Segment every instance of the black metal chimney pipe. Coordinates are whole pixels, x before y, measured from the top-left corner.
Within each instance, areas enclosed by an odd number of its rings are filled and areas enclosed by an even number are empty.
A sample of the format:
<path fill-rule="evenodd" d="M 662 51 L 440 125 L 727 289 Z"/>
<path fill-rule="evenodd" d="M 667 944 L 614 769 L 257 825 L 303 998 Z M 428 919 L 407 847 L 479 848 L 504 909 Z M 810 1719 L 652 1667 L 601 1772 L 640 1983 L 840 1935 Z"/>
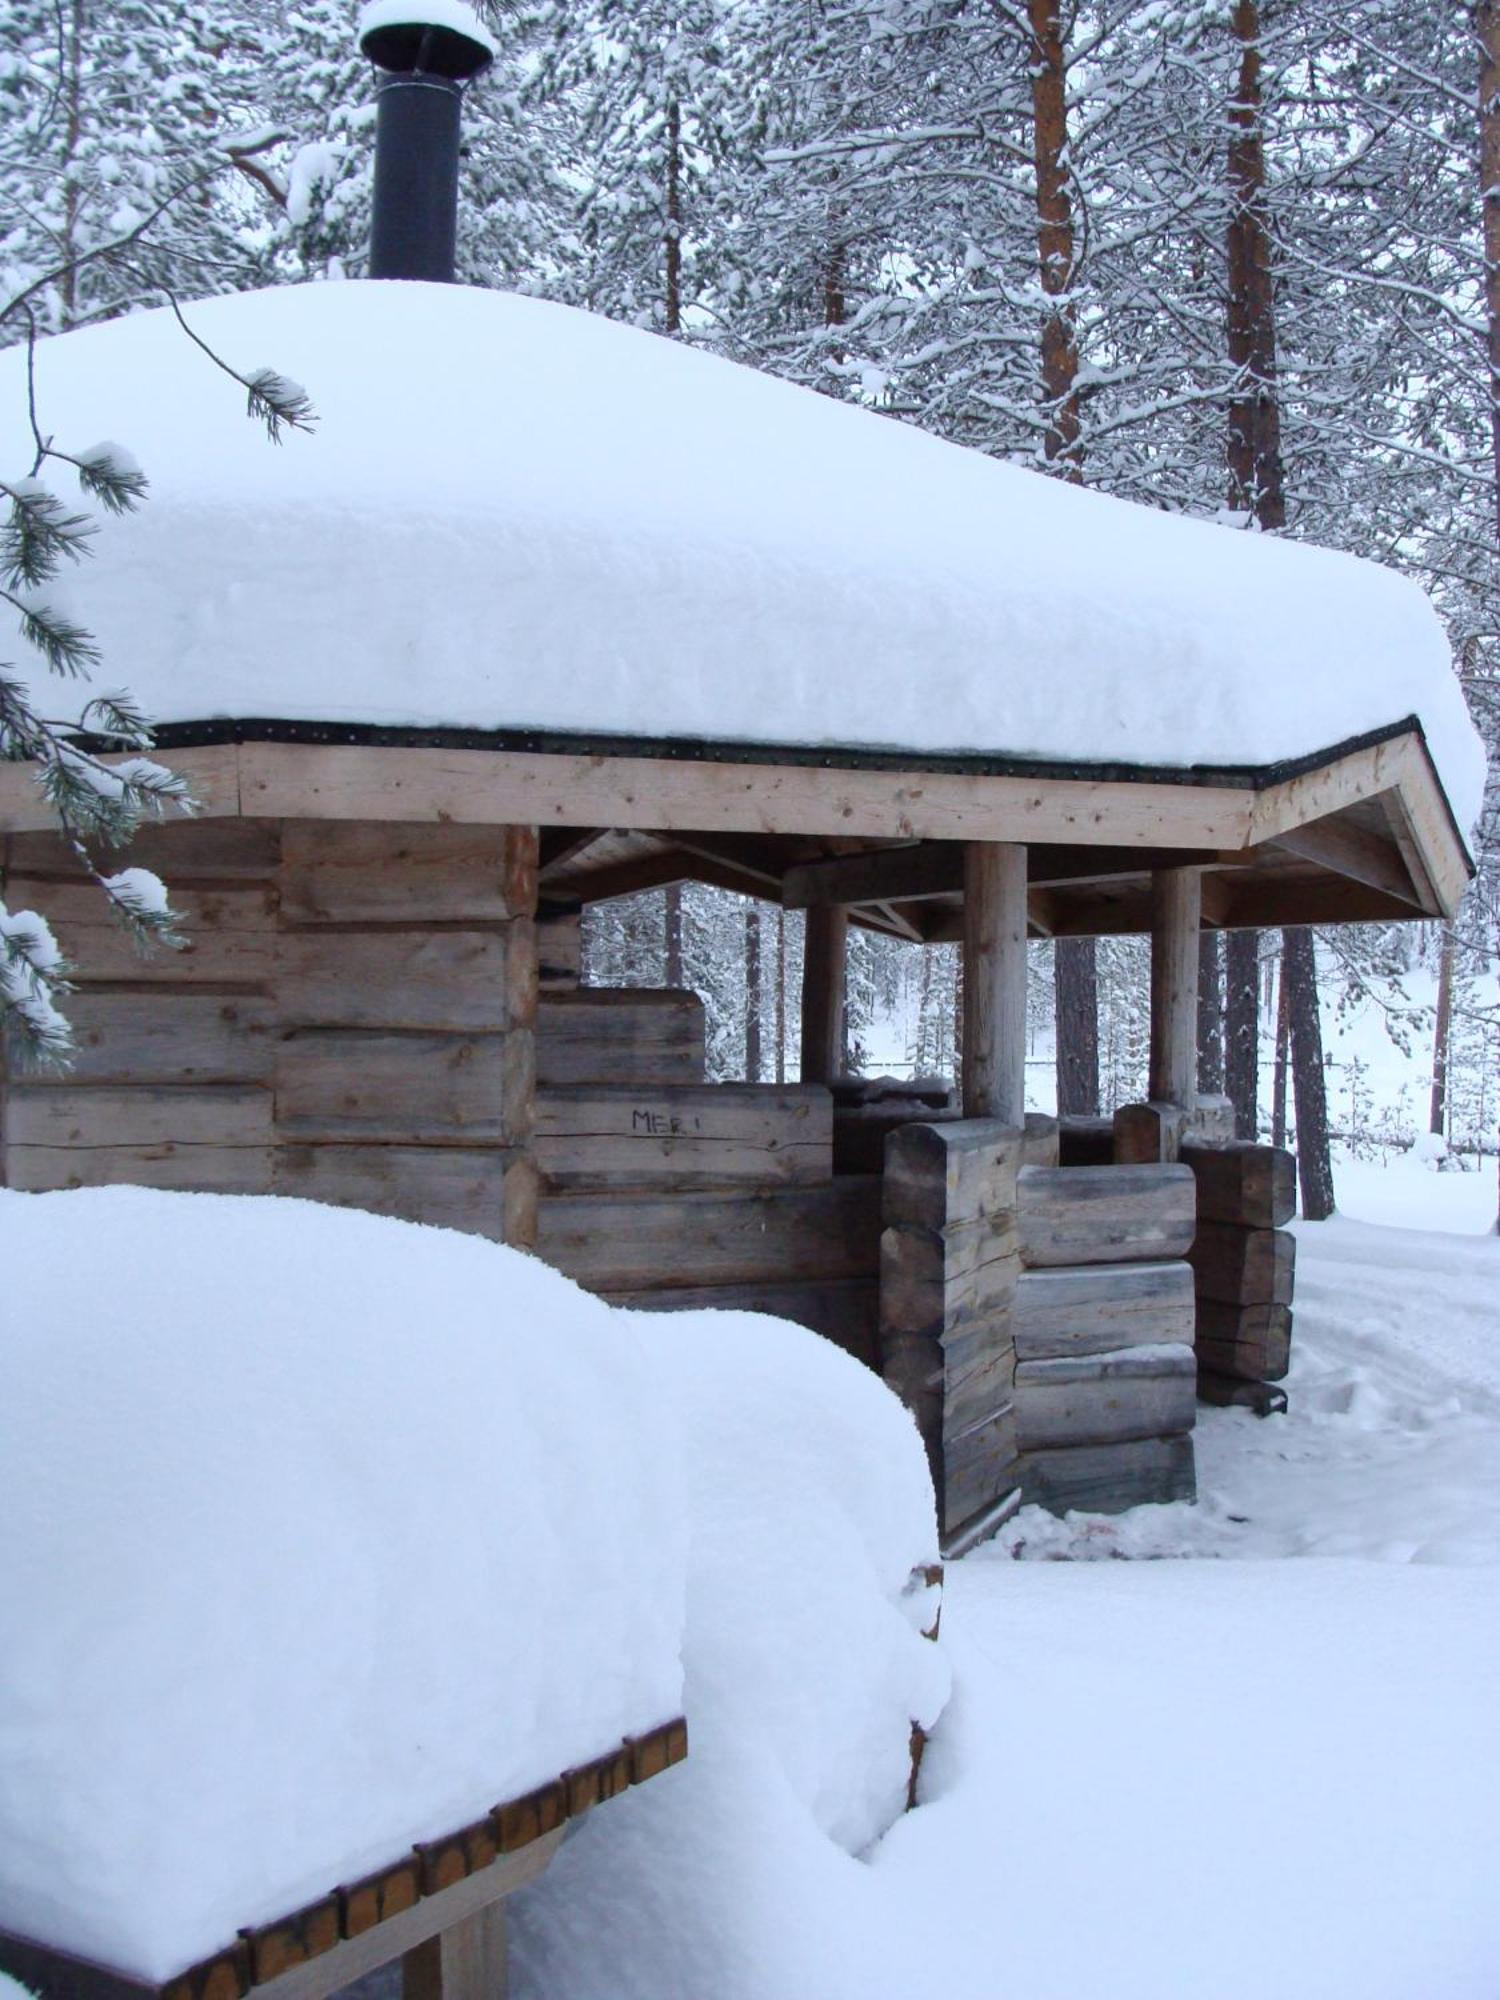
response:
<path fill-rule="evenodd" d="M 404 19 L 392 20 L 388 5 L 365 9 L 378 19 L 363 29 L 359 46 L 383 74 L 378 88 L 373 213 L 368 273 L 371 278 L 454 282 L 460 119 L 464 87 L 490 65 L 493 51 L 475 21 L 476 35 L 451 24 L 457 9 L 439 4 L 429 10 L 448 19 L 424 20 L 424 0 L 414 0 Z"/>

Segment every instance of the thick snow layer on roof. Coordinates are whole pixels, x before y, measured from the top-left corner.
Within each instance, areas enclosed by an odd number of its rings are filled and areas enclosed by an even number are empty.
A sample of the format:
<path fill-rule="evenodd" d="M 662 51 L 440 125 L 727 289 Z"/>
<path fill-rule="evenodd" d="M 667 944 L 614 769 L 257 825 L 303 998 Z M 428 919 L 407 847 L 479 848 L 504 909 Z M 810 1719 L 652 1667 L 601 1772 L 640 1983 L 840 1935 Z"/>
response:
<path fill-rule="evenodd" d="M 70 451 L 116 438 L 143 463 L 152 493 L 138 517 L 108 526 L 76 594 L 108 666 L 162 722 L 231 715 L 423 726 L 507 727 L 1184 765 L 1276 762 L 1418 714 L 1461 824 L 1476 817 L 1483 766 L 1438 620 L 1421 590 L 1389 571 L 1345 556 L 1119 502 L 1001 463 L 668 341 L 549 303 L 466 288 L 348 281 L 219 298 L 191 308 L 192 324 L 241 373 L 270 366 L 304 384 L 321 416 L 318 431 L 273 449 L 240 412 L 238 392 L 160 311 L 49 341 L 36 357 L 40 421 Z M 0 356 L 0 468 L 29 465 L 22 353 Z"/>
<path fill-rule="evenodd" d="M 0 1704 L 0 1927 L 157 1979 L 374 1868 L 680 1712 L 686 1530 L 680 1452 L 639 1319 L 607 1307 L 533 1259 L 475 1238 L 306 1203 L 113 1188 L 41 1195 L 0 1192 L 0 1236 L 8 1251 L 0 1340 L 0 1596 L 4 1625 Z"/>

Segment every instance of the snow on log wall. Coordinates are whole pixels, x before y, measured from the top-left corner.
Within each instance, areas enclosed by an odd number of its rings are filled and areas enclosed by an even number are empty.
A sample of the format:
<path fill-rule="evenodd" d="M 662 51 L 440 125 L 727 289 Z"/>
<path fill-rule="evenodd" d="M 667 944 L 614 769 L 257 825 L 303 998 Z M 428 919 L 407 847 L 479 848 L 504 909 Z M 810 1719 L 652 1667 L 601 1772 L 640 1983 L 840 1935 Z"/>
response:
<path fill-rule="evenodd" d="M 183 920 L 186 949 L 139 956 L 61 839 L 47 834 L 12 835 L 6 853 L 7 901 L 45 914 L 78 971 L 69 1009 L 79 1046 L 75 1065 L 59 1078 L 10 1080 L 4 1102 L 5 1182 L 25 1191 L 121 1182 L 220 1193 L 283 1193 L 456 1228 L 523 1245 L 535 1238 L 536 1178 L 530 1159 L 534 1105 L 536 834 L 531 828 L 214 820 L 143 829 L 127 858 L 164 874 Z"/>

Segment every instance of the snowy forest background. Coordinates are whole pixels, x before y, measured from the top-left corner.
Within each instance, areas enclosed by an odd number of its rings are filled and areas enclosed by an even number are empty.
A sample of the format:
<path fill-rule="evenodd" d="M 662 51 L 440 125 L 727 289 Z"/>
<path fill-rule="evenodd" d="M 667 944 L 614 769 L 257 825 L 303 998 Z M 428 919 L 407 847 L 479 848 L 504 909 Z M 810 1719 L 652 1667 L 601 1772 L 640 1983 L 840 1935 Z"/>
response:
<path fill-rule="evenodd" d="M 501 52 L 467 109 L 459 257 L 465 281 L 537 292 L 689 341 L 988 452 L 1143 502 L 1338 546 L 1409 571 L 1439 604 L 1478 726 L 1500 750 L 1500 3 L 1488 0 L 967 0 L 546 0 L 483 9 Z M 361 274 L 368 228 L 374 90 L 354 43 L 353 1 L 0 0 L 0 331 L 7 342 L 206 292 Z M 1202 1082 L 1236 1095 L 1242 1130 L 1280 1131 L 1327 1094 L 1332 1127 L 1359 1151 L 1441 1128 L 1457 1147 L 1493 1150 L 1500 1105 L 1500 1011 L 1496 1005 L 1500 819 L 1492 787 L 1477 884 L 1456 924 L 1330 931 L 1311 953 L 1298 933 L 1205 940 Z M 713 1075 L 793 1074 L 800 919 L 722 892 L 691 886 L 599 907 L 586 928 L 588 975 L 598 983 L 689 983 L 708 998 Z M 1142 940 L 1034 947 L 1032 1000 L 1038 1104 L 1051 1105 L 1054 1042 L 1061 1108 L 1086 1112 L 1144 1094 L 1148 960 Z M 951 1075 L 958 1006 L 956 952 L 855 932 L 851 947 L 847 1037 L 853 1066 Z M 1327 1004 L 1380 1026 L 1324 1051 L 1299 1024 L 1298 986 L 1315 968 Z M 1407 1052 L 1406 1080 L 1388 1084 L 1381 1049 Z"/>

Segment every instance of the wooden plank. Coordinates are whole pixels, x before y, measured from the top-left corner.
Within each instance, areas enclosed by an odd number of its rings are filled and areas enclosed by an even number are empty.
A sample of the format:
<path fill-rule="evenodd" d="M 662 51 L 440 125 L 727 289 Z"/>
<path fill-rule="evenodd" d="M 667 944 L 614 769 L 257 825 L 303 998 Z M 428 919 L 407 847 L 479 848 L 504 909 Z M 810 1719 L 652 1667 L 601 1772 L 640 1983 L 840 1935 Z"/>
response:
<path fill-rule="evenodd" d="M 1285 1229 L 1249 1229 L 1213 1222 L 1202 1223 L 1190 1253 L 1199 1297 L 1236 1305 L 1290 1305 L 1293 1292 L 1296 1239 Z"/>
<path fill-rule="evenodd" d="M 1196 1398 L 1197 1365 L 1191 1345 L 1125 1349 L 1109 1353 L 1017 1362 L 1014 1389 L 1018 1445 L 1024 1450 L 1116 1442 L 1174 1434 L 1191 1429 Z"/>
<path fill-rule="evenodd" d="M 699 832 L 788 832 L 810 836 L 1006 840 L 1177 848 L 1238 848 L 1247 844 L 1256 795 L 1248 787 L 832 768 L 767 762 L 757 764 L 559 753 L 331 745 L 245 744 L 240 748 L 240 809 L 250 816 L 274 818 L 444 820 L 459 824 L 585 825 Z M 22 787 L 0 770 L 0 817 L 30 801 Z"/>
<path fill-rule="evenodd" d="M 832 1103 L 827 1091 L 815 1085 L 667 1085 L 649 1089 L 596 1085 L 551 1088 L 539 1093 L 534 1154 L 544 1178 L 555 1191 L 596 1191 L 611 1188 L 662 1188 L 769 1187 L 826 1183 L 832 1178 Z"/>
<path fill-rule="evenodd" d="M 554 1197 L 542 1201 L 537 1246 L 541 1258 L 592 1290 L 614 1293 L 686 1286 L 744 1284 L 873 1277 L 879 1265 L 880 1185 L 877 1177 L 847 1177 L 828 1186 L 732 1196 L 684 1195 L 674 1197 L 593 1195 Z"/>
<path fill-rule="evenodd" d="M 500 825 L 396 824 L 381 820 L 350 823 L 289 819 L 283 829 L 282 905 L 284 921 L 293 924 L 352 923 L 483 924 L 532 915 L 536 899 L 536 836 L 533 827 Z"/>
<path fill-rule="evenodd" d="M 179 1150 L 195 1147 L 253 1147 L 271 1144 L 273 1136 L 271 1092 L 258 1086 L 155 1086 L 37 1087 L 16 1083 L 9 1087 L 3 1107 L 3 1134 L 7 1142 L 17 1145 L 85 1149 L 100 1147 L 164 1147 Z"/>
<path fill-rule="evenodd" d="M 1029 1268 L 1183 1257 L 1193 1239 L 1195 1220 L 1195 1185 L 1191 1170 L 1178 1164 L 1020 1170 L 1017 1189 L 1021 1255 Z"/>
<path fill-rule="evenodd" d="M 1081 1445 L 1023 1452 L 1019 1462 L 1024 1499 L 1058 1514 L 1073 1510 L 1117 1513 L 1142 1504 L 1190 1501 L 1197 1496 L 1192 1436 L 1188 1434 L 1103 1445 Z"/>
<path fill-rule="evenodd" d="M 402 2000 L 504 2000 L 507 1992 L 504 1902 L 499 1900 L 469 1915 L 405 1954 L 402 1961 Z"/>
<path fill-rule="evenodd" d="M 1026 850 L 1019 844 L 975 841 L 965 847 L 963 958 L 962 1098 L 965 1118 L 1000 1118 L 1019 1128 L 1024 1119 L 1027 967 Z"/>
<path fill-rule="evenodd" d="M 319 930 L 284 932 L 276 939 L 276 988 L 280 1016 L 285 1025 L 493 1032 L 533 1023 L 536 1001 L 534 932 L 528 920 L 490 928 Z"/>
<path fill-rule="evenodd" d="M 529 1138 L 531 1107 L 525 1095 L 529 1077 L 528 1035 L 439 1034 L 312 1028 L 297 1031 L 276 1045 L 274 1073 L 277 1130 L 282 1139 L 492 1145 Z"/>
<path fill-rule="evenodd" d="M 1294 1155 L 1286 1149 L 1243 1142 L 1209 1146 L 1186 1140 L 1181 1149 L 1181 1160 L 1192 1168 L 1197 1184 L 1198 1214 L 1202 1220 L 1260 1228 L 1281 1228 L 1291 1221 L 1296 1211 L 1296 1165 Z"/>
<path fill-rule="evenodd" d="M 704 1080 L 706 1030 L 703 1002 L 690 991 L 583 987 L 576 992 L 548 994 L 538 1005 L 536 1027 L 537 1082 L 544 1087 L 591 1083 L 645 1085 L 701 1084 Z"/>
<path fill-rule="evenodd" d="M 103 987 L 80 991 L 69 997 L 67 1011 L 75 1033 L 75 1062 L 56 1087 L 111 1082 L 139 1084 L 260 1082 L 269 1078 L 273 1062 L 275 1017 L 270 1001 L 258 994 L 181 989 L 133 990 Z"/>
<path fill-rule="evenodd" d="M 45 916 L 74 967 L 74 981 L 149 984 L 265 982 L 273 963 L 274 890 L 269 883 L 221 884 L 196 888 L 171 879 L 167 887 L 186 943 L 179 951 L 160 946 L 143 952 L 113 914 L 102 889 L 88 881 L 61 881 L 12 874 L 6 880 L 5 895 L 12 912 L 29 907 Z"/>
<path fill-rule="evenodd" d="M 742 1285 L 680 1287 L 667 1290 L 612 1291 L 601 1294 L 612 1304 L 638 1310 L 672 1311 L 705 1309 L 764 1313 L 796 1323 L 828 1339 L 866 1365 L 875 1368 L 878 1360 L 878 1282 L 858 1278 L 826 1281 L 770 1282 Z"/>
<path fill-rule="evenodd" d="M 1202 874 L 1195 868 L 1169 868 L 1152 872 L 1150 1100 L 1190 1107 L 1197 1101 L 1197 1014 L 1199 971 L 1199 933 L 1202 920 Z"/>
<path fill-rule="evenodd" d="M 523 1155 L 506 1148 L 326 1144 L 281 1146 L 275 1153 L 271 1187 L 275 1193 L 461 1230 L 499 1241 L 517 1241 L 506 1225 L 507 1184 L 514 1175 L 525 1177 L 530 1168 Z"/>
<path fill-rule="evenodd" d="M 240 811 L 240 755 L 238 745 L 220 745 L 175 749 L 158 753 L 157 760 L 186 780 L 203 817 L 237 816 Z M 56 827 L 56 814 L 37 787 L 32 764 L 7 762 L 0 765 L 0 831 L 21 834 L 39 831 L 50 835 Z M 164 823 L 164 829 L 201 826 L 201 818 L 190 820 L 180 816 Z M 106 766 L 126 761 L 126 754 L 99 759 Z"/>
<path fill-rule="evenodd" d="M 1106 1352 L 1163 1342 L 1193 1343 L 1195 1323 L 1194 1278 L 1186 1261 L 1113 1263 L 1024 1271 L 1018 1279 L 1013 1310 L 1013 1339 L 1018 1360 Z"/>
<path fill-rule="evenodd" d="M 800 1075 L 804 1082 L 826 1084 L 845 1069 L 845 989 L 848 913 L 838 906 L 824 905 L 809 910 L 806 921 L 800 1009 Z"/>

